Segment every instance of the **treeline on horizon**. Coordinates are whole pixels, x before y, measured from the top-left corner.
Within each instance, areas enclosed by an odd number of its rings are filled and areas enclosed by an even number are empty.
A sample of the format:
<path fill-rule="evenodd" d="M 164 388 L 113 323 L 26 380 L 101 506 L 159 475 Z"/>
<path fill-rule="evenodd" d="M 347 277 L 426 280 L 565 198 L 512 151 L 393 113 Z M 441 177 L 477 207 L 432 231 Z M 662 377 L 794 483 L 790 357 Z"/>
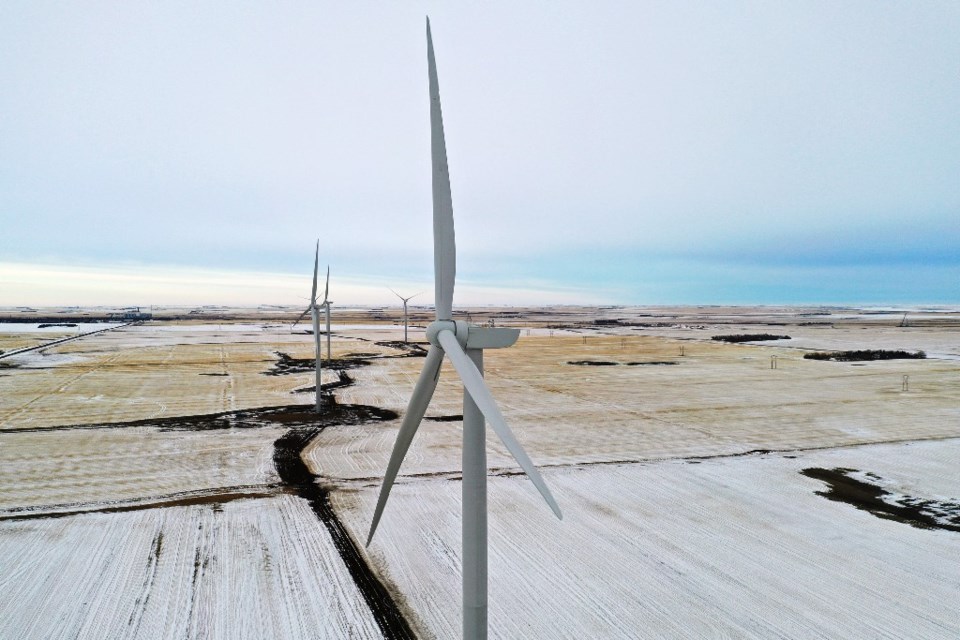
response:
<path fill-rule="evenodd" d="M 760 341 L 772 340 L 791 339 L 789 335 L 778 335 L 762 333 L 763 334 L 736 334 L 712 336 L 712 340 L 717 341 L 721 341 L 731 343 L 736 343 Z"/>
<path fill-rule="evenodd" d="M 843 362 L 860 361 L 893 360 L 891 359 L 925 359 L 926 355 L 923 350 L 913 353 L 902 350 L 851 350 L 849 351 L 825 352 L 814 352 L 808 353 L 803 356 L 806 359 L 817 360 L 827 360 Z"/>

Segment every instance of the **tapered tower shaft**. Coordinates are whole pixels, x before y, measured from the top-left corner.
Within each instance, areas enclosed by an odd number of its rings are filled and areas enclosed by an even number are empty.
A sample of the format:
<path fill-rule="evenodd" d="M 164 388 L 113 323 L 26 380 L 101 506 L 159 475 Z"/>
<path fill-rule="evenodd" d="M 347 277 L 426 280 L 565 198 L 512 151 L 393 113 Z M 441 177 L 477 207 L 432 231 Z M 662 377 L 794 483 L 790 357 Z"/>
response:
<path fill-rule="evenodd" d="M 487 640 L 487 470 L 485 436 L 485 418 L 469 393 L 465 389 L 463 403 L 462 497 L 463 507 L 462 521 L 463 577 L 463 640 Z M 483 350 L 467 348 L 466 352 L 482 375 L 483 372 Z"/>
<path fill-rule="evenodd" d="M 315 397 L 315 409 L 317 413 L 321 413 L 322 391 L 322 378 L 321 373 L 322 365 L 321 350 L 319 312 L 315 305 L 311 307 L 311 313 L 314 337 L 315 349 L 315 382 L 316 386 Z"/>
<path fill-rule="evenodd" d="M 328 364 L 331 360 L 331 348 L 330 317 L 330 305 L 329 303 L 325 305 L 326 329 L 327 357 Z"/>

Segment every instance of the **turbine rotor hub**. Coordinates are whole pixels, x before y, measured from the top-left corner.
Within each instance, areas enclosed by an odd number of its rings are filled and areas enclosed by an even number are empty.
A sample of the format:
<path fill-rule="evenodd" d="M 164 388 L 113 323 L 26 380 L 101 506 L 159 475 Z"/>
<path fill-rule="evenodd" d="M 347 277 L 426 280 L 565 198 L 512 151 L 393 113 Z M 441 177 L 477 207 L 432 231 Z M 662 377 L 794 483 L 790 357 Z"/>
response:
<path fill-rule="evenodd" d="M 437 337 L 440 332 L 445 330 L 453 333 L 462 347 L 466 346 L 469 330 L 469 326 L 465 321 L 441 320 L 436 320 L 428 325 L 426 329 L 426 337 L 430 344 L 439 347 L 441 346 Z"/>

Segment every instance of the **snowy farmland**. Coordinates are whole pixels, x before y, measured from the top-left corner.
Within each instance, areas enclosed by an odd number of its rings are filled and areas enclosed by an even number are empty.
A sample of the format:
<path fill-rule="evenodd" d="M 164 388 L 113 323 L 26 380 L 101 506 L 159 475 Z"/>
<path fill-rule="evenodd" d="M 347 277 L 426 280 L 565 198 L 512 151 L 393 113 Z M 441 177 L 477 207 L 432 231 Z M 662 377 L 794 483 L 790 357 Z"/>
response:
<path fill-rule="evenodd" d="M 960 471 L 960 313 L 953 309 L 909 309 L 856 309 L 616 308 L 562 309 L 471 309 L 473 321 L 521 327 L 519 344 L 487 355 L 487 377 L 504 413 L 560 502 L 566 518 L 557 522 L 490 433 L 490 614 L 491 638 L 960 637 Z M 312 414 L 312 338 L 281 315 L 238 314 L 192 321 L 173 319 L 123 326 L 0 360 L 0 638 L 304 638 L 457 637 L 460 623 L 460 390 L 447 370 L 406 461 L 373 545 L 363 548 L 379 485 L 413 383 L 422 363 L 417 349 L 401 345 L 395 310 L 353 310 L 333 319 L 333 365 L 324 371 L 323 386 L 336 404 L 320 422 Z M 834 349 L 923 349 L 928 359 L 852 362 L 806 361 L 804 352 Z M 4 328 L 0 349 L 22 349 L 83 332 Z M 734 344 L 710 340 L 713 335 L 766 333 L 791 338 Z M 411 327 L 411 340 L 423 340 L 423 330 Z"/>
<path fill-rule="evenodd" d="M 862 446 L 793 456 L 765 455 L 644 464 L 575 466 L 547 470 L 545 476 L 561 502 L 566 518 L 556 521 L 527 481 L 517 475 L 490 479 L 490 568 L 491 636 L 499 638 L 665 638 L 956 637 L 960 624 L 956 598 L 960 592 L 960 513 L 955 512 L 955 531 L 925 530 L 890 521 L 816 495 L 823 485 L 798 473 L 803 467 L 864 468 L 903 490 L 927 498 L 960 495 L 956 466 L 960 442 Z M 459 610 L 442 604 L 459 600 L 460 487 L 448 477 L 413 480 L 399 486 L 370 551 L 374 564 L 382 568 L 421 616 L 429 637 L 448 638 L 459 634 Z M 334 494 L 351 527 L 363 531 L 375 503 L 377 489 L 369 486 L 361 490 Z"/>

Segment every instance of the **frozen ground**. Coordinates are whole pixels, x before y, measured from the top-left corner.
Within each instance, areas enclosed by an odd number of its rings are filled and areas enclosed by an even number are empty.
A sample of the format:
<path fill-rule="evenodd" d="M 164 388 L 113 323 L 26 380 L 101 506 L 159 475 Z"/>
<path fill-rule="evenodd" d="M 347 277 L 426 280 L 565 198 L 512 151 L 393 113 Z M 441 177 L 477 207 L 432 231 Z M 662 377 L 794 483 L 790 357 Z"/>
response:
<path fill-rule="evenodd" d="M 290 638 L 331 639 L 379 637 L 378 629 L 322 525 L 303 500 L 289 495 L 274 498 L 236 501 L 228 504 L 150 509 L 126 513 L 94 513 L 64 518 L 0 523 L 0 638 L 75 639 L 127 638 L 132 639 L 201 638 L 237 639 Z"/>
<path fill-rule="evenodd" d="M 137 504 L 226 490 L 237 491 L 262 490 L 278 480 L 273 464 L 273 443 L 286 430 L 276 427 L 250 430 L 165 432 L 154 428 L 85 429 L 6 433 L 2 436 L 0 450 L 0 511 L 55 513 L 96 509 L 104 505 Z"/>
<path fill-rule="evenodd" d="M 42 334 L 38 338 L 45 340 L 53 336 L 59 336 L 72 335 L 119 326 L 120 323 L 48 323 L 22 323 L 0 322 L 0 334 Z M 76 326 L 63 326 L 66 324 L 73 324 Z"/>
<path fill-rule="evenodd" d="M 313 383 L 307 374 L 296 378 L 263 375 L 276 363 L 278 350 L 297 357 L 309 357 L 313 350 L 311 336 L 291 333 L 289 327 L 265 329 L 213 330 L 207 325 L 195 330 L 164 331 L 149 324 L 121 328 L 8 360 L 15 366 L 19 357 L 27 359 L 25 366 L 0 370 L 0 430 L 14 428 L 37 428 L 70 424 L 102 424 L 149 418 L 179 416 L 290 403 L 293 389 Z M 323 382 L 336 381 L 335 373 L 326 371 Z M 338 339 L 333 342 L 335 357 L 344 340 Z"/>
<path fill-rule="evenodd" d="M 490 483 L 490 630 L 494 638 L 956 638 L 960 632 L 960 567 L 960 533 L 919 529 L 870 514 L 816 495 L 825 485 L 798 473 L 805 467 L 848 467 L 868 471 L 912 495 L 931 499 L 960 496 L 960 476 L 956 469 L 960 439 L 945 442 L 865 446 L 796 455 L 758 455 L 704 460 L 564 467 L 544 472 L 564 512 L 564 521 L 555 520 L 528 481 L 519 476 L 493 477 Z M 409 479 L 396 487 L 370 552 L 372 560 L 409 600 L 427 637 L 450 638 L 459 635 L 460 609 L 448 605 L 460 599 L 460 483 L 441 477 Z M 337 505 L 355 532 L 367 528 L 379 488 L 351 483 L 351 490 L 335 493 Z"/>
<path fill-rule="evenodd" d="M 817 495 L 827 484 L 800 471 L 843 468 L 888 492 L 890 502 L 919 501 L 948 515 L 960 499 L 960 360 L 960 318 L 954 309 L 911 310 L 907 328 L 900 309 L 565 308 L 472 310 L 474 321 L 521 326 L 518 346 L 486 354 L 488 379 L 518 437 L 543 471 L 566 515 L 557 522 L 491 435 L 491 628 L 494 638 L 768 637 L 960 637 L 958 531 L 922 529 Z M 246 313 L 240 325 L 223 318 L 124 327 L 38 352 L 29 363 L 0 370 L 0 637 L 383 638 L 382 626 L 355 574 L 358 561 L 379 576 L 407 621 L 423 639 L 459 635 L 460 391 L 446 366 L 428 420 L 418 434 L 369 555 L 350 540 L 363 542 L 399 419 L 322 428 L 268 421 L 254 428 L 196 428 L 197 415 L 310 402 L 312 336 L 288 329 L 297 311 Z M 423 360 L 383 341 L 402 337 L 394 309 L 336 315 L 332 350 L 348 380 L 326 369 L 339 402 L 402 413 Z M 923 348 L 936 359 L 864 363 L 804 361 L 804 349 Z M 303 472 L 278 467 L 278 445 L 292 434 L 306 446 Z M 711 334 L 789 333 L 791 341 L 730 345 L 709 340 Z M 321 519 L 316 497 L 321 485 L 334 508 Z"/>
<path fill-rule="evenodd" d="M 664 458 L 740 453 L 757 449 L 794 450 L 902 440 L 917 440 L 960 435 L 960 388 L 955 381 L 959 370 L 956 361 L 921 360 L 845 363 L 804 360 L 798 351 L 762 345 L 734 345 L 706 340 L 681 342 L 652 335 L 522 337 L 513 349 L 490 352 L 486 358 L 487 379 L 516 433 L 538 464 L 551 466 L 592 462 L 656 460 Z M 365 478 L 379 475 L 385 467 L 398 426 L 370 425 L 325 431 L 306 454 L 315 471 L 337 478 Z M 342 391 L 344 400 L 403 410 L 421 364 L 417 359 L 396 359 L 356 373 L 357 384 Z M 460 422 L 428 422 L 422 426 L 401 472 L 408 474 L 437 473 L 459 468 Z M 461 392 L 455 374 L 446 363 L 428 417 L 456 416 L 461 413 Z M 490 466 L 497 468 L 516 468 L 498 440 L 491 443 Z M 903 375 L 909 375 L 908 392 L 902 391 Z M 605 362 L 602 366 L 570 363 Z M 770 369 L 775 354 L 777 370 Z"/>
<path fill-rule="evenodd" d="M 16 352 L 59 340 L 76 337 L 84 334 L 101 331 L 118 327 L 120 323 L 68 323 L 76 326 L 65 326 L 61 323 L 38 322 L 34 323 L 16 323 L 0 321 L 0 356 L 11 363 L 17 357 Z"/>

